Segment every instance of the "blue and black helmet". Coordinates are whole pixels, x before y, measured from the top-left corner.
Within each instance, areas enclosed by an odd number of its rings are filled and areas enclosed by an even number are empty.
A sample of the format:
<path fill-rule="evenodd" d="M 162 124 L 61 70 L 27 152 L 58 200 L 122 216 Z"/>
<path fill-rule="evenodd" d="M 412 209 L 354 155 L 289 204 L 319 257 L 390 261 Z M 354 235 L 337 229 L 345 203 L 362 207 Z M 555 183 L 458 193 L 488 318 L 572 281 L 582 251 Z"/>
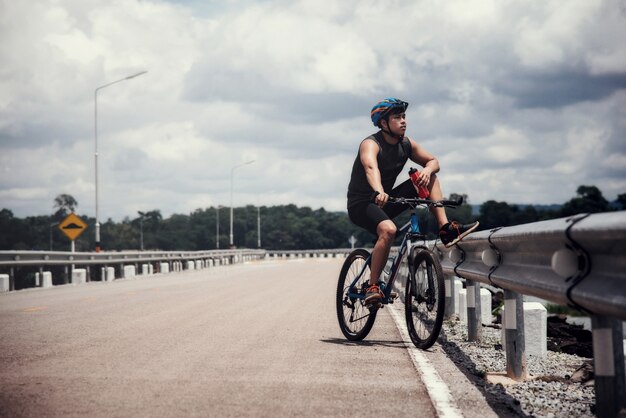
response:
<path fill-rule="evenodd" d="M 393 110 L 400 109 L 401 112 L 403 112 L 407 109 L 408 103 L 403 101 L 396 98 L 385 98 L 379 102 L 372 108 L 371 113 L 371 118 L 374 125 L 375 126 L 379 127 L 380 120 L 390 114 Z"/>

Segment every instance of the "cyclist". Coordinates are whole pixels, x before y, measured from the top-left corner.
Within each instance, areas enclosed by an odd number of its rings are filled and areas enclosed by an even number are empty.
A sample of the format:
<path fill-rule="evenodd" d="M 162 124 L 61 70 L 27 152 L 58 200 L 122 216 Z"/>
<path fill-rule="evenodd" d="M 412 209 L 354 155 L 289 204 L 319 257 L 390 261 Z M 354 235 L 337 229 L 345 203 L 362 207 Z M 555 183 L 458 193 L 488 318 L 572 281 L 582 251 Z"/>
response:
<path fill-rule="evenodd" d="M 390 249 L 396 237 L 397 228 L 392 219 L 407 208 L 400 205 L 385 205 L 390 197 L 418 197 L 416 187 L 410 179 L 393 188 L 394 183 L 409 159 L 423 167 L 416 185 L 427 187 L 433 200 L 443 199 L 440 183 L 436 175 L 440 168 L 438 160 L 431 154 L 413 140 L 405 136 L 406 128 L 406 111 L 408 103 L 395 98 L 386 98 L 376 104 L 371 111 L 371 120 L 380 131 L 362 140 L 352 170 L 347 196 L 347 206 L 349 217 L 352 222 L 377 236 L 371 259 L 369 287 L 366 294 L 365 303 L 370 304 L 378 302 L 383 296 L 378 281 L 388 257 Z M 447 246 L 451 246 L 477 228 L 478 222 L 466 225 L 448 221 L 444 208 L 430 208 L 438 223 L 440 240 Z"/>

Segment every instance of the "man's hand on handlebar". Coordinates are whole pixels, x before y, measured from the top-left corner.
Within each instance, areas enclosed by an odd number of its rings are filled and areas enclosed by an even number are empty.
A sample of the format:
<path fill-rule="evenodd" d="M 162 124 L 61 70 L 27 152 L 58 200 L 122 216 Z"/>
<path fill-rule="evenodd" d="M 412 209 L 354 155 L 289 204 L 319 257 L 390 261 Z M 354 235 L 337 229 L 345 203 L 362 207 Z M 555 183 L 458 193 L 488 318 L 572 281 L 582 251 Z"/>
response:
<path fill-rule="evenodd" d="M 375 193 L 374 200 L 375 204 L 380 207 L 383 208 L 389 199 L 389 195 L 383 191 L 382 193 L 378 192 Z"/>

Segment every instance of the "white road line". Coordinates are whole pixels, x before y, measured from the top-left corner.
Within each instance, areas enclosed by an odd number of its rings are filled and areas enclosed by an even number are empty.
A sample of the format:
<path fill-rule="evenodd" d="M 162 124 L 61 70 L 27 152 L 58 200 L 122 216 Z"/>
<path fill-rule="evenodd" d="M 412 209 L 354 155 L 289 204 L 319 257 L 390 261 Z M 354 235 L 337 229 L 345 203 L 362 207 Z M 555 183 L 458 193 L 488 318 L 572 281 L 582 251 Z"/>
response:
<path fill-rule="evenodd" d="M 390 313 L 400 333 L 412 360 L 417 370 L 420 374 L 428 392 L 434 407 L 439 417 L 463 417 L 462 412 L 456 404 L 449 389 L 430 362 L 418 348 L 413 345 L 407 330 L 405 320 L 393 307 L 388 305 Z"/>

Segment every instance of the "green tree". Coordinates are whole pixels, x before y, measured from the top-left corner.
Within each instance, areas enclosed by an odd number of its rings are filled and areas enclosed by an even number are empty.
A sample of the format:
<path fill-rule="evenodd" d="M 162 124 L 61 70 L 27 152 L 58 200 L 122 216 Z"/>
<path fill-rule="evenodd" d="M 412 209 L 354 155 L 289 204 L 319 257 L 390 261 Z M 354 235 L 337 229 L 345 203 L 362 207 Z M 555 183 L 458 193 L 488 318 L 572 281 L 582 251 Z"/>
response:
<path fill-rule="evenodd" d="M 74 197 L 68 194 L 60 194 L 55 197 L 54 202 L 53 208 L 57 209 L 54 215 L 54 219 L 61 220 L 74 211 L 78 205 L 78 203 Z"/>
<path fill-rule="evenodd" d="M 481 205 L 479 218 L 481 229 L 491 229 L 497 227 L 503 227 L 512 225 L 515 214 L 516 205 L 515 209 L 506 202 L 499 202 L 492 200 L 490 200 L 485 202 Z"/>
<path fill-rule="evenodd" d="M 473 212 L 472 207 L 469 203 L 469 199 L 467 194 L 463 194 L 451 193 L 449 199 L 450 200 L 456 201 L 461 198 L 463 201 L 462 205 L 456 208 L 446 208 L 446 212 L 449 219 L 455 220 L 460 223 L 465 224 L 473 222 L 475 219 Z"/>
<path fill-rule="evenodd" d="M 561 216 L 569 216 L 580 213 L 594 213 L 610 211 L 611 209 L 608 201 L 603 196 L 601 191 L 595 186 L 590 186 L 580 185 L 577 190 L 577 197 L 573 198 L 564 204 L 561 210 Z"/>
<path fill-rule="evenodd" d="M 626 210 L 626 193 L 622 193 L 617 196 L 617 202 L 621 207 L 622 210 Z"/>

